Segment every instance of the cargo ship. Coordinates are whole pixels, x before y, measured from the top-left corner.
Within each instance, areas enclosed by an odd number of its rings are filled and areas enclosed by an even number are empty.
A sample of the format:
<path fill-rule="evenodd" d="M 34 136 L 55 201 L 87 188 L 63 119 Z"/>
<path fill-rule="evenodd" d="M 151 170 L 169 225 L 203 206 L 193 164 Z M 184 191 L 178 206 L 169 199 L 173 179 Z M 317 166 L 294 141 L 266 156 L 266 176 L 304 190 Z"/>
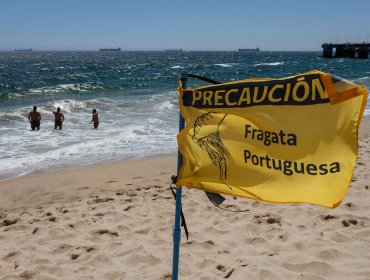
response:
<path fill-rule="evenodd" d="M 260 51 L 260 48 L 256 47 L 258 48 L 241 48 L 237 50 L 240 51 L 246 51 L 244 52 L 258 51 L 256 52 Z"/>
<path fill-rule="evenodd" d="M 181 52 L 184 50 L 181 48 L 179 49 L 169 49 L 163 50 L 166 52 Z"/>
<path fill-rule="evenodd" d="M 33 51 L 32 48 L 28 48 L 30 49 L 15 49 L 15 52 L 32 52 Z"/>
<path fill-rule="evenodd" d="M 120 46 L 119 48 L 103 48 L 99 49 L 99 51 L 103 51 L 114 52 L 122 51 L 121 50 Z"/>

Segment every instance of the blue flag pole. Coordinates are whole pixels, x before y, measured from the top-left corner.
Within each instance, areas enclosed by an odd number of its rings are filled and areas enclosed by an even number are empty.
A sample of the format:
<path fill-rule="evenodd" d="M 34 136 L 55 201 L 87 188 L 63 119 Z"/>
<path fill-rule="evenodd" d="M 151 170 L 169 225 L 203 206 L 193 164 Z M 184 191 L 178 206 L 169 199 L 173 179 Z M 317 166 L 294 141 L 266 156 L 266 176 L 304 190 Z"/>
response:
<path fill-rule="evenodd" d="M 181 227 L 180 223 L 181 219 L 182 194 L 182 187 L 178 187 L 176 191 L 176 201 L 175 220 L 175 224 L 173 234 L 173 259 L 172 276 L 172 280 L 178 280 L 179 260 L 180 245 L 181 235 Z M 180 112 L 179 114 L 179 132 L 185 127 L 185 121 Z M 180 79 L 182 82 L 182 87 L 186 89 L 187 79 L 187 73 L 183 72 Z M 178 150 L 178 159 L 177 174 L 178 176 L 182 163 L 183 159 L 181 154 Z"/>

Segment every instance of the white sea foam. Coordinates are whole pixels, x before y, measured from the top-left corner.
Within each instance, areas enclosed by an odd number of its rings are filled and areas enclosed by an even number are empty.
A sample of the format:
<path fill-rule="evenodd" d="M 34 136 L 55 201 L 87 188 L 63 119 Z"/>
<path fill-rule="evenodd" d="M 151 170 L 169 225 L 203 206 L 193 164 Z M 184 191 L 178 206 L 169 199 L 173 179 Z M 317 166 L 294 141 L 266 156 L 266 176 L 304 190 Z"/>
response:
<path fill-rule="evenodd" d="M 255 66 L 275 66 L 282 65 L 285 63 L 283 62 L 273 62 L 269 63 L 259 63 L 252 65 Z"/>
<path fill-rule="evenodd" d="M 63 99 L 50 101 L 37 107 L 42 116 L 40 131 L 31 131 L 26 117 L 32 107 L 25 107 L 8 112 L 0 114 L 0 124 L 5 122 L 6 126 L 0 126 L 0 180 L 36 172 L 54 171 L 60 169 L 92 164 L 100 162 L 125 159 L 150 155 L 171 153 L 175 152 L 177 147 L 176 138 L 178 127 L 178 110 L 175 105 L 177 97 L 175 91 L 151 95 L 114 100 L 107 98 L 101 98 L 86 100 Z M 62 131 L 54 130 L 54 117 L 52 113 L 57 107 L 61 107 L 65 117 Z M 98 108 L 100 123 L 99 129 L 94 130 L 91 123 L 91 108 Z M 120 106 L 124 103 L 125 107 Z"/>
<path fill-rule="evenodd" d="M 362 77 L 355 80 L 357 80 L 361 81 L 362 80 L 366 80 L 370 79 L 370 77 L 366 76 L 364 77 Z"/>
<path fill-rule="evenodd" d="M 169 68 L 173 69 L 182 69 L 185 67 L 178 65 L 176 65 Z"/>
<path fill-rule="evenodd" d="M 364 112 L 364 116 L 370 116 L 370 108 L 366 108 Z"/>
<path fill-rule="evenodd" d="M 165 100 L 165 101 L 160 104 L 159 104 L 157 108 L 162 111 L 163 110 L 169 110 L 177 108 L 177 107 L 168 100 Z"/>
<path fill-rule="evenodd" d="M 54 112 L 59 106 L 63 112 L 78 112 L 85 109 L 85 108 L 89 108 L 88 107 L 87 101 L 74 100 L 67 99 L 63 100 L 54 101 L 52 105 Z"/>
<path fill-rule="evenodd" d="M 53 86 L 49 86 L 37 88 L 32 88 L 28 90 L 27 95 L 31 97 L 31 94 L 37 95 L 41 94 L 45 95 L 51 95 L 57 93 L 75 91 L 81 92 L 85 92 L 96 89 L 102 89 L 102 86 L 101 86 L 97 84 L 85 83 L 82 83 L 78 84 L 61 84 Z M 17 92 L 13 94 L 9 94 L 14 97 L 17 96 Z"/>
<path fill-rule="evenodd" d="M 230 68 L 234 66 L 232 64 L 228 64 L 224 63 L 222 64 L 216 64 L 214 65 L 218 66 L 226 68 Z"/>

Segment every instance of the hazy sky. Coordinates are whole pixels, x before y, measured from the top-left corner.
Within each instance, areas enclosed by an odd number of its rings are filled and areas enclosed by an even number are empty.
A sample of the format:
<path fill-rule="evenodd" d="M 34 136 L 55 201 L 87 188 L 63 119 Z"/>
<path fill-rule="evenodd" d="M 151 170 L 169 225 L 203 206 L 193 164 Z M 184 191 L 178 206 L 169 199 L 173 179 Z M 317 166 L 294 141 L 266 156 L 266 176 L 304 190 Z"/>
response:
<path fill-rule="evenodd" d="M 259 47 L 263 50 L 320 50 L 323 42 L 370 41 L 370 0 L 364 0 L 227 0 L 190 0 L 186 1 L 170 0 L 45 0 L 0 0 L 0 50 L 11 50 L 23 48 L 32 48 L 36 50 L 95 50 L 106 47 L 119 47 L 123 50 L 159 50 L 181 48 L 185 50 L 235 50 L 239 48 L 250 48 Z"/>

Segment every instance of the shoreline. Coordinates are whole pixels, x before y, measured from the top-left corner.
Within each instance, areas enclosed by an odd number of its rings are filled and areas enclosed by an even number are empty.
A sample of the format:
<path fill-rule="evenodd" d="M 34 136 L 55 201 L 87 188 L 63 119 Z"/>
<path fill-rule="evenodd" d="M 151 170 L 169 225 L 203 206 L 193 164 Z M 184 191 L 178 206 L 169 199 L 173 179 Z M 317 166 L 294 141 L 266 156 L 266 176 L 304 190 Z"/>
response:
<path fill-rule="evenodd" d="M 169 189 L 170 178 L 177 170 L 177 154 L 75 169 L 61 172 L 28 176 L 0 183 L 0 280 L 17 279 L 46 279 L 50 280 L 95 279 L 117 280 L 130 279 L 171 280 L 175 201 Z M 226 196 L 222 207 L 234 210 L 244 209 L 249 212 L 239 213 L 224 211 L 213 206 L 202 191 L 183 188 L 182 207 L 191 238 L 187 241 L 182 227 L 181 232 L 179 279 L 218 279 L 242 280 L 247 279 L 313 279 L 324 280 L 370 279 L 370 269 L 368 262 L 370 255 L 370 185 L 368 179 L 370 175 L 370 119 L 363 120 L 359 133 L 359 153 L 350 188 L 342 203 L 335 210 L 309 204 L 274 204 Z"/>
<path fill-rule="evenodd" d="M 32 207 L 49 203 L 68 201 L 86 197 L 98 191 L 103 190 L 113 191 L 122 188 L 123 183 L 127 189 L 134 188 L 138 184 L 154 183 L 165 175 L 168 176 L 168 184 L 170 184 L 172 175 L 176 175 L 177 165 L 177 155 L 173 154 L 171 155 L 149 156 L 144 158 L 105 163 L 75 168 L 48 173 L 28 175 L 7 180 L 0 182 L 0 211 L 3 209 L 13 209 L 23 207 Z"/>
<path fill-rule="evenodd" d="M 100 190 L 116 190 L 122 187 L 122 183 L 125 182 L 125 187 L 129 189 L 132 185 L 150 182 L 154 183 L 160 177 L 167 175 L 168 184 L 172 183 L 170 177 L 177 174 L 177 154 L 170 154 L 166 155 L 162 154 L 130 159 L 70 168 L 51 172 L 43 173 L 31 174 L 0 181 L 0 209 L 12 209 L 22 207 L 30 207 L 39 204 L 50 203 L 64 201 L 86 197 Z M 361 147 L 361 138 L 366 138 L 370 136 L 370 116 L 364 116 L 361 122 L 359 132 L 359 156 Z M 40 193 L 44 193 L 41 200 Z"/>
<path fill-rule="evenodd" d="M 5 182 L 18 179 L 43 175 L 48 174 L 52 174 L 56 173 L 72 171 L 77 169 L 81 169 L 90 168 L 97 166 L 101 166 L 113 164 L 119 164 L 124 162 L 139 161 L 143 160 L 144 161 L 148 159 L 156 158 L 160 158 L 174 155 L 176 153 L 172 152 L 173 153 L 161 153 L 148 155 L 144 155 L 136 157 L 130 157 L 123 159 L 112 159 L 104 160 L 99 162 L 95 162 L 77 165 L 69 166 L 64 166 L 60 168 L 40 171 L 33 171 L 29 173 L 20 174 L 19 176 L 7 177 L 0 179 L 0 185 Z"/>

